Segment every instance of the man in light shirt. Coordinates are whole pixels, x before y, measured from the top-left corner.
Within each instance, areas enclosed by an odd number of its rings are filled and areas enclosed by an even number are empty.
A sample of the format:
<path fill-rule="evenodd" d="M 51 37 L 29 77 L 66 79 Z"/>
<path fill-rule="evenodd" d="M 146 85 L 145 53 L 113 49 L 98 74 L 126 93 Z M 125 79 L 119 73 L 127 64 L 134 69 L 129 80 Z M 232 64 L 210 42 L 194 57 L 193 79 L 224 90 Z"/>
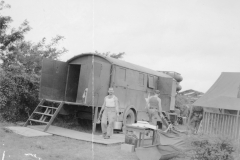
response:
<path fill-rule="evenodd" d="M 118 98 L 113 94 L 114 92 L 113 88 L 109 88 L 108 93 L 110 94 L 104 98 L 104 102 L 102 107 L 100 111 L 100 115 L 102 114 L 101 125 L 103 135 L 104 139 L 109 139 L 110 137 L 113 133 L 113 129 L 114 123 L 116 119 L 116 116 L 118 116 L 119 110 L 118 102 Z M 108 126 L 107 124 L 108 121 Z M 102 113 L 103 112 L 103 115 Z"/>
<path fill-rule="evenodd" d="M 158 121 L 159 122 L 162 123 L 162 119 L 160 119 L 164 116 L 162 114 L 161 99 L 159 98 L 160 92 L 159 90 L 155 90 L 154 95 L 149 97 L 146 99 L 147 105 L 147 112 L 149 116 L 149 120 L 150 124 L 156 125 Z"/>

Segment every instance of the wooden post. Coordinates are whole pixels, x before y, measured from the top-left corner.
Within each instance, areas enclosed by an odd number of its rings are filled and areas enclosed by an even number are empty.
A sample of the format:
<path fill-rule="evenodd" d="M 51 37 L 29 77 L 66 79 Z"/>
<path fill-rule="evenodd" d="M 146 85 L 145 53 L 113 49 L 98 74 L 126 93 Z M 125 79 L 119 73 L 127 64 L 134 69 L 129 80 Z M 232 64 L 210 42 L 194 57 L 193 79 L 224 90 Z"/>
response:
<path fill-rule="evenodd" d="M 98 106 L 96 106 L 95 109 L 94 117 L 93 126 L 93 134 L 95 134 L 96 128 L 97 119 L 98 115 Z"/>
<path fill-rule="evenodd" d="M 236 130 L 236 137 L 238 141 L 239 144 L 239 133 L 238 135 L 239 131 L 238 125 L 239 121 L 238 119 L 239 117 L 239 110 L 237 111 L 236 122 L 236 126 L 235 124 Z"/>
<path fill-rule="evenodd" d="M 236 133 L 237 137 L 236 135 L 237 141 L 237 152 L 238 154 L 239 146 L 239 130 L 238 126 L 239 120 L 238 121 L 239 115 L 239 109 L 237 113 L 236 124 Z M 239 159 L 239 154 L 237 156 Z"/>
<path fill-rule="evenodd" d="M 202 129 L 202 133 L 205 133 L 206 121 L 205 117 L 206 119 L 205 111 L 204 109 L 203 113 L 203 117 L 202 122 L 203 120 Z"/>

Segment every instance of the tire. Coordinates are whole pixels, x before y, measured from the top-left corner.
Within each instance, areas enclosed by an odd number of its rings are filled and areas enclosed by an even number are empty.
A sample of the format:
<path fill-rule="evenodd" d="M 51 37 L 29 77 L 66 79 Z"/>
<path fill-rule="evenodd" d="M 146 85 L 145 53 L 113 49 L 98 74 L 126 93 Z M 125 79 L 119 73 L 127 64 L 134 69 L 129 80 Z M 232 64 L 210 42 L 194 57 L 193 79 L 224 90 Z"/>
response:
<path fill-rule="evenodd" d="M 129 109 L 124 116 L 124 120 L 123 121 L 124 125 L 127 124 L 131 124 L 135 123 L 136 117 L 132 109 Z"/>

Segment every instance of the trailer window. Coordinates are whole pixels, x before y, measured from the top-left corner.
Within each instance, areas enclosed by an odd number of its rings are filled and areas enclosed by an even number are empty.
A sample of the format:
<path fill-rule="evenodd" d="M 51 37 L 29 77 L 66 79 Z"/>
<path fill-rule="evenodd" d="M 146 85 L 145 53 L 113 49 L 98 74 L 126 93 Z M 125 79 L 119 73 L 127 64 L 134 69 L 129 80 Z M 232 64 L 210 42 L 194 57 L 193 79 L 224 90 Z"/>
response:
<path fill-rule="evenodd" d="M 139 84 L 140 86 L 144 86 L 144 74 L 143 73 L 139 73 Z"/>
<path fill-rule="evenodd" d="M 154 76 L 154 84 L 155 88 L 158 88 L 158 77 Z"/>
<path fill-rule="evenodd" d="M 148 88 L 154 88 L 154 80 L 153 76 L 150 76 L 149 74 L 148 79 Z"/>

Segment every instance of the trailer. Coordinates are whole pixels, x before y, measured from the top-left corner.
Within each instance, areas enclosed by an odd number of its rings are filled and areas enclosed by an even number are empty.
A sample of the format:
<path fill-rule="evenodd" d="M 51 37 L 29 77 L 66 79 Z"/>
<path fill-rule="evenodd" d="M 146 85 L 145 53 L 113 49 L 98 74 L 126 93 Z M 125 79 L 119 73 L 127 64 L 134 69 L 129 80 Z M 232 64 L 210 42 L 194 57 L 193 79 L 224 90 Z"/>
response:
<path fill-rule="evenodd" d="M 156 71 L 137 65 L 110 57 L 91 53 L 85 53 L 74 57 L 65 62 L 54 60 L 44 58 L 42 64 L 42 71 L 41 76 L 39 98 L 42 100 L 27 122 L 25 124 L 26 127 L 32 119 L 34 122 L 34 112 L 42 114 L 37 111 L 39 107 L 43 107 L 47 108 L 41 116 L 42 120 L 35 120 L 37 122 L 43 121 L 44 117 L 51 117 L 47 120 L 44 120 L 47 125 L 46 130 L 55 118 L 57 114 L 69 114 L 74 112 L 79 121 L 86 119 L 92 120 L 94 125 L 93 129 L 95 130 L 97 118 L 105 97 L 108 93 L 108 88 L 110 87 L 114 88 L 114 95 L 118 96 L 119 104 L 119 110 L 120 114 L 119 121 L 121 121 L 125 124 L 130 124 L 135 122 L 138 120 L 144 120 L 148 121 L 148 117 L 146 113 L 146 103 L 145 98 L 157 89 L 161 92 L 162 107 L 164 111 L 174 110 L 177 81 L 172 77 L 164 73 Z M 56 107 L 55 111 L 49 111 L 48 113 L 49 106 L 44 105 L 45 101 L 49 101 L 59 103 Z"/>

